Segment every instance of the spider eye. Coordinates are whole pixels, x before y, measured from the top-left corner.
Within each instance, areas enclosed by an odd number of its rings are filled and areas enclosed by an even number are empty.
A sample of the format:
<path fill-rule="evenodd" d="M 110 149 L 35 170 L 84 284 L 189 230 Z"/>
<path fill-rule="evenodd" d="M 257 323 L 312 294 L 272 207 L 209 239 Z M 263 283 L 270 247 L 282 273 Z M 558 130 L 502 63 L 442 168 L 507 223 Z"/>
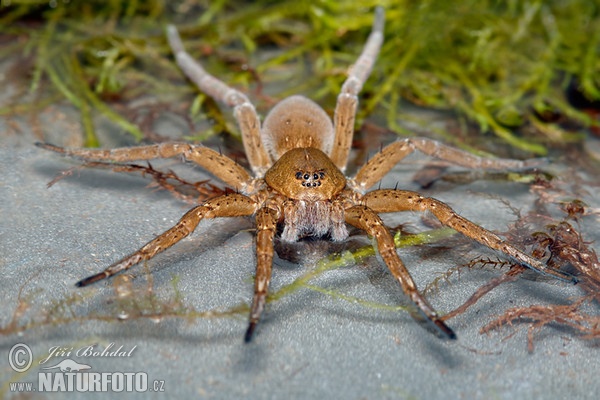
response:
<path fill-rule="evenodd" d="M 326 174 L 324 171 L 308 172 L 301 171 L 297 171 L 295 174 L 295 178 L 301 181 L 301 186 L 308 188 L 313 188 L 321 186 L 322 184 L 321 180 L 325 178 Z"/>

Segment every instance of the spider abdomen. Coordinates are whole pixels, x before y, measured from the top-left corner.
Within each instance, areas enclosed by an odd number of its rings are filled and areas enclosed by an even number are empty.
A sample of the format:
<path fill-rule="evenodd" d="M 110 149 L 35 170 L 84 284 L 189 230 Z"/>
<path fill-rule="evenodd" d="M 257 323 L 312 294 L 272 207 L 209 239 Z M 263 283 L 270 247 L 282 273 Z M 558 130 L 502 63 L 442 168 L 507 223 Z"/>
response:
<path fill-rule="evenodd" d="M 263 122 L 262 139 L 273 160 L 277 159 L 286 152 L 294 148 L 305 147 L 318 148 L 327 154 L 331 154 L 334 138 L 334 128 L 331 120 L 325 111 L 313 101 L 303 96 L 295 95 L 283 100 L 273 107 Z"/>

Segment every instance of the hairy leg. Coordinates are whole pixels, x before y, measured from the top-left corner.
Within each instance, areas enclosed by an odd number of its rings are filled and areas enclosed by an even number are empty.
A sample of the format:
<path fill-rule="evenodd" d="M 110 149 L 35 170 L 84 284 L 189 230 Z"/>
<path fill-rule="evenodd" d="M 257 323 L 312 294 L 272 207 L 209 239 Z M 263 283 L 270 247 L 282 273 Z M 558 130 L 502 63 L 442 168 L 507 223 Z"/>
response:
<path fill-rule="evenodd" d="M 454 229 L 460 233 L 490 248 L 501 252 L 512 258 L 520 264 L 538 272 L 564 281 L 577 283 L 577 278 L 564 272 L 552 269 L 542 262 L 534 258 L 502 239 L 494 233 L 479 226 L 456 213 L 450 206 L 438 200 L 422 196 L 417 192 L 398 190 L 375 190 L 365 195 L 362 199 L 361 203 L 377 212 L 419 211 L 424 212 L 429 210 L 441 223 Z"/>
<path fill-rule="evenodd" d="M 164 143 L 152 145 L 111 149 L 70 149 L 43 143 L 36 143 L 37 146 L 68 156 L 88 161 L 113 162 L 126 162 L 174 157 L 180 155 L 197 164 L 228 185 L 240 191 L 245 191 L 252 179 L 248 172 L 233 160 L 209 148 L 199 145 L 180 143 Z"/>
<path fill-rule="evenodd" d="M 241 130 L 245 149 L 245 153 L 256 177 L 261 177 L 271 165 L 271 161 L 261 141 L 260 134 L 260 121 L 254 107 L 245 94 L 227 85 L 215 77 L 207 73 L 201 65 L 197 62 L 185 51 L 179 35 L 174 26 L 170 25 L 167 28 L 167 37 L 173 53 L 179 66 L 186 76 L 203 92 L 207 94 L 217 101 L 225 104 L 233 109 L 235 117 Z"/>
<path fill-rule="evenodd" d="M 475 169 L 496 170 L 528 168 L 539 164 L 541 159 L 523 160 L 483 158 L 462 150 L 451 147 L 434 140 L 426 138 L 409 138 L 399 140 L 387 146 L 368 161 L 357 173 L 354 179 L 355 189 L 363 192 L 378 182 L 401 160 L 416 150 L 430 156 L 438 158 L 460 166 Z"/>
<path fill-rule="evenodd" d="M 150 259 L 159 253 L 169 248 L 193 232 L 201 220 L 205 218 L 230 217 L 250 215 L 256 211 L 257 203 L 250 198 L 240 194 L 229 194 L 210 200 L 201 206 L 197 206 L 188 211 L 180 220 L 177 224 L 154 239 L 135 252 L 114 263 L 103 271 L 77 282 L 77 286 L 86 286 L 100 280 L 108 278 L 124 270 L 128 269 L 142 261 Z"/>
<path fill-rule="evenodd" d="M 404 292 L 425 315 L 437 328 L 440 335 L 445 338 L 452 339 L 456 338 L 455 333 L 442 321 L 433 308 L 423 296 L 419 292 L 409 272 L 400 259 L 397 253 L 393 238 L 377 214 L 367 206 L 354 206 L 346 210 L 346 222 L 356 227 L 365 231 L 376 240 L 379 253 L 392 274 L 400 284 Z"/>
<path fill-rule="evenodd" d="M 258 210 L 256 215 L 257 233 L 256 253 L 257 261 L 255 280 L 254 294 L 249 319 L 249 325 L 244 338 L 245 342 L 250 342 L 265 305 L 268 288 L 271 278 L 272 264 L 274 252 L 273 241 L 277 227 L 278 213 L 272 209 L 264 207 Z"/>
<path fill-rule="evenodd" d="M 354 123 L 358 100 L 357 96 L 366 80 L 369 76 L 379 53 L 383 40 L 384 18 L 384 9 L 378 6 L 375 11 L 375 19 L 373 25 L 372 31 L 361 54 L 353 66 L 349 69 L 349 75 L 342 87 L 341 92 L 338 97 L 334 116 L 335 138 L 331 158 L 335 165 L 343 172 L 345 171 L 348 157 L 354 133 Z"/>

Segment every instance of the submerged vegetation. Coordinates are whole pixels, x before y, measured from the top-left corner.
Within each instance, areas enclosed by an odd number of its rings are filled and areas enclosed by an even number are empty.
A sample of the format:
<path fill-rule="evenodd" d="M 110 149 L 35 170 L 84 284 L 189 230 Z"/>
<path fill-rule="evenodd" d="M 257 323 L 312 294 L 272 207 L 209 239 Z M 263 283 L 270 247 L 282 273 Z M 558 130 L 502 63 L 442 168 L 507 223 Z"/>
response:
<path fill-rule="evenodd" d="M 386 5 L 386 39 L 378 63 L 362 94 L 357 123 L 362 124 L 367 117 L 384 118 L 382 125 L 400 135 L 429 134 L 460 147 L 486 149 L 481 136 L 491 143 L 503 142 L 525 155 L 540 155 L 570 143 L 582 143 L 584 128 L 600 126 L 588 108 L 597 110 L 600 99 L 600 9 L 596 1 L 465 1 L 461 3 L 425 1 L 353 1 L 288 2 L 260 1 L 249 4 L 233 1 L 160 1 L 1 0 L 0 7 L 0 59 L 10 63 L 6 79 L 13 87 L 8 104 L 0 105 L 0 117 L 33 119 L 56 103 L 71 104 L 80 117 L 80 137 L 64 139 L 63 143 L 101 146 L 100 122 L 107 122 L 123 136 L 122 143 L 166 140 L 154 123 L 165 112 L 176 114 L 189 124 L 181 138 L 197 142 L 222 133 L 239 136 L 228 114 L 186 82 L 174 63 L 164 37 L 164 25 L 176 23 L 191 55 L 201 60 L 211 73 L 248 92 L 264 112 L 284 96 L 301 93 L 313 98 L 331 112 L 347 67 L 360 50 L 372 22 L 371 9 L 377 4 Z M 596 254 L 580 234 L 579 223 L 596 213 L 579 200 L 589 195 L 581 187 L 596 182 L 583 182 L 576 171 L 569 171 L 561 178 L 552 179 L 535 171 L 527 182 L 537 196 L 535 208 L 523 216 L 515 209 L 516 224 L 506 235 L 517 245 L 531 246 L 555 268 L 571 267 L 582 279 L 582 295 L 559 305 L 539 305 L 510 309 L 481 329 L 486 332 L 520 321 L 528 321 L 532 349 L 534 333 L 548 324 L 565 325 L 589 338 L 600 338 L 600 318 L 597 307 L 600 296 L 600 267 Z M 10 321 L 0 329 L 0 334 L 17 334 L 32 328 L 96 320 L 110 322 L 124 319 L 211 318 L 247 314 L 248 305 L 243 303 L 228 309 L 198 310 L 187 304 L 174 280 L 171 295 L 156 297 L 150 275 L 146 286 L 132 284 L 127 275 L 113 279 L 114 296 L 107 301 L 110 306 L 91 313 L 82 294 L 70 295 L 48 307 L 35 304 L 36 292 L 25 282 Z M 227 191 L 207 181 L 189 182 L 170 172 L 161 172 L 150 165 L 112 164 L 113 170 L 140 173 L 154 180 L 154 184 L 191 203 Z M 271 302 L 302 288 L 371 307 L 393 308 L 365 301 L 309 283 L 316 276 L 373 254 L 371 246 L 322 260 L 315 268 L 270 295 Z M 437 290 L 459 270 L 493 267 L 506 273 L 488 282 L 445 318 L 450 319 L 463 313 L 497 286 L 517 279 L 524 269 L 501 260 L 478 258 L 435 279 L 430 287 Z M 453 113 L 460 122 L 450 129 L 431 126 L 426 118 L 402 110 L 408 102 L 423 108 Z M 444 228 L 417 235 L 402 235 L 397 246 L 430 243 L 453 233 Z M 364 130 L 382 130 L 369 121 Z"/>
<path fill-rule="evenodd" d="M 113 294 L 100 311 L 89 311 L 85 305 L 90 300 L 79 293 L 54 301 L 50 304 L 35 304 L 40 292 L 34 286 L 35 276 L 21 285 L 18 295 L 18 302 L 7 325 L 0 328 L 0 334 L 5 335 L 21 333 L 30 329 L 89 321 L 112 322 L 133 319 L 158 321 L 168 318 L 198 319 L 202 318 L 206 319 L 223 317 L 246 316 L 249 310 L 248 303 L 242 303 L 226 309 L 220 308 L 199 311 L 187 303 L 178 288 L 178 277 L 173 278 L 171 291 L 165 296 L 156 296 L 152 274 L 148 273 L 143 275 L 147 284 L 134 285 L 131 275 L 125 273 L 115 277 L 112 281 Z M 310 282 L 326 272 L 361 262 L 368 257 L 375 255 L 375 249 L 371 246 L 365 246 L 353 251 L 346 251 L 326 257 L 320 260 L 314 268 L 297 278 L 291 283 L 283 286 L 269 295 L 268 301 L 272 302 L 304 288 L 369 307 L 381 308 L 393 311 L 402 310 L 403 306 L 391 306 L 367 301 L 342 294 L 332 290 L 313 285 Z M 395 241 L 398 248 L 437 242 L 456 233 L 449 228 L 440 228 L 413 235 L 396 235 Z"/>
<path fill-rule="evenodd" d="M 498 199 L 515 214 L 516 220 L 504 234 L 510 242 L 520 247 L 529 249 L 536 258 L 545 260 L 550 267 L 571 272 L 580 278 L 578 295 L 556 299 L 556 304 L 546 303 L 509 308 L 480 327 L 481 333 L 488 333 L 506 326 L 528 326 L 528 348 L 533 352 L 535 334 L 544 327 L 550 325 L 567 327 L 585 339 L 600 339 L 600 315 L 597 308 L 600 297 L 600 263 L 595 251 L 580 233 L 581 225 L 593 221 L 600 211 L 588 207 L 583 201 L 575 198 L 588 195 L 582 185 L 596 185 L 566 173 L 564 178 L 539 174 L 536 180 L 529 182 L 531 190 L 536 196 L 535 207 L 524 215 L 506 200 Z M 179 277 L 173 276 L 171 288 L 157 287 L 146 264 L 135 280 L 127 271 L 116 276 L 110 282 L 112 289 L 99 296 L 96 291 L 83 290 L 54 300 L 49 304 L 36 285 L 37 275 L 32 276 L 20 286 L 15 307 L 6 324 L 0 327 L 0 335 L 21 334 L 27 330 L 94 321 L 112 323 L 125 320 L 158 322 L 167 319 L 193 320 L 223 318 L 245 318 L 250 305 L 244 301 L 230 306 L 201 310 L 190 303 L 179 289 Z M 268 302 L 276 302 L 300 290 L 308 290 L 374 310 L 415 312 L 410 307 L 380 303 L 349 295 L 336 288 L 320 286 L 314 283 L 320 276 L 336 269 L 363 263 L 377 254 L 372 245 L 348 249 L 321 259 L 310 268 L 304 269 L 292 282 L 274 289 L 268 297 Z M 506 259 L 492 258 L 484 254 L 435 276 L 425 290 L 428 297 L 442 290 L 450 290 L 468 270 L 494 270 L 499 274 L 482 285 L 463 303 L 442 317 L 446 321 L 472 311 L 471 307 L 500 285 L 508 284 L 524 277 L 531 271 Z M 190 203 L 211 194 L 221 194 L 220 188 L 185 181 L 171 171 L 164 173 L 149 167 L 131 170 L 132 165 L 115 165 L 114 170 L 120 172 L 140 172 L 155 181 L 152 185 L 169 191 L 179 198 Z M 453 229 L 439 226 L 439 222 L 424 219 L 425 225 L 434 226 L 431 230 L 415 234 L 399 228 L 394 238 L 397 248 L 443 243 L 456 233 Z M 463 238 L 462 246 L 464 251 L 474 244 Z M 49 184 L 70 174 L 66 173 Z"/>
<path fill-rule="evenodd" d="M 98 119 L 104 118 L 130 139 L 155 141 L 162 140 L 152 123 L 163 112 L 179 113 L 189 124 L 188 140 L 201 140 L 221 132 L 236 134 L 238 128 L 211 102 L 186 83 L 172 60 L 163 34 L 165 24 L 177 24 L 192 55 L 202 60 L 211 72 L 250 93 L 266 111 L 276 100 L 290 94 L 303 93 L 331 109 L 348 65 L 360 49 L 372 22 L 372 8 L 379 3 L 386 7 L 386 40 L 376 68 L 364 91 L 358 122 L 373 114 L 385 117 L 387 127 L 403 136 L 432 131 L 454 145 L 469 149 L 479 135 L 469 138 L 473 131 L 497 135 L 498 140 L 530 154 L 545 154 L 549 148 L 581 140 L 580 128 L 599 124 L 585 109 L 600 100 L 600 9 L 596 1 L 464 1 L 459 3 L 427 1 L 308 2 L 160 1 L 3 0 L 0 4 L 0 59 L 11 59 L 10 77 L 22 83 L 8 104 L 0 107 L 0 116 L 32 116 L 57 102 L 69 102 L 79 111 L 82 136 L 79 145 L 100 146 Z M 454 112 L 463 122 L 451 132 L 429 126 L 426 120 L 402 111 L 404 100 L 421 107 Z M 213 126 L 196 128 L 195 121 L 210 120 Z"/>

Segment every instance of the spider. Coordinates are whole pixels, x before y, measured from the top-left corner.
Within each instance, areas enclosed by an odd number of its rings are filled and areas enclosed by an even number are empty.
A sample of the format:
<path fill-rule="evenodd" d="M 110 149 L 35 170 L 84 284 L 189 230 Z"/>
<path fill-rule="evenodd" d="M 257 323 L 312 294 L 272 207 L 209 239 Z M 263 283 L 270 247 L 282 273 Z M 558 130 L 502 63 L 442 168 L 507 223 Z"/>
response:
<path fill-rule="evenodd" d="M 441 223 L 488 247 L 504 253 L 517 262 L 538 272 L 566 281 L 577 282 L 575 277 L 551 268 L 485 229 L 459 215 L 445 203 L 412 191 L 389 189 L 367 190 L 379 181 L 403 158 L 415 150 L 465 167 L 487 169 L 525 168 L 528 161 L 481 158 L 426 138 L 409 138 L 396 141 L 384 148 L 359 169 L 353 178 L 344 175 L 351 145 L 359 92 L 370 74 L 383 41 L 384 13 L 382 8 L 377 7 L 371 33 L 358 59 L 350 69 L 337 100 L 333 122 L 322 108 L 307 98 L 295 95 L 280 101 L 268 114 L 261 125 L 257 112 L 246 95 L 207 73 L 184 49 L 177 30 L 172 26 L 167 27 L 167 38 L 178 65 L 184 73 L 201 91 L 231 108 L 241 131 L 246 155 L 252 172 L 216 151 L 198 144 L 168 143 L 105 150 L 91 149 L 69 149 L 38 143 L 41 147 L 87 161 L 110 163 L 182 156 L 200 166 L 236 191 L 206 201 L 192 208 L 174 226 L 150 241 L 138 250 L 111 265 L 103 271 L 77 282 L 77 286 L 82 287 L 112 276 L 156 255 L 172 246 L 194 231 L 201 220 L 209 218 L 254 216 L 256 223 L 256 273 L 248 327 L 244 337 L 246 343 L 251 340 L 265 306 L 274 256 L 274 240 L 278 227 L 282 227 L 281 241 L 294 242 L 309 236 L 341 241 L 348 237 L 347 224 L 361 229 L 374 239 L 382 259 L 407 296 L 432 325 L 440 337 L 451 339 L 457 337 L 419 291 L 409 272 L 397 254 L 393 239 L 378 214 L 405 211 L 431 212 Z"/>

